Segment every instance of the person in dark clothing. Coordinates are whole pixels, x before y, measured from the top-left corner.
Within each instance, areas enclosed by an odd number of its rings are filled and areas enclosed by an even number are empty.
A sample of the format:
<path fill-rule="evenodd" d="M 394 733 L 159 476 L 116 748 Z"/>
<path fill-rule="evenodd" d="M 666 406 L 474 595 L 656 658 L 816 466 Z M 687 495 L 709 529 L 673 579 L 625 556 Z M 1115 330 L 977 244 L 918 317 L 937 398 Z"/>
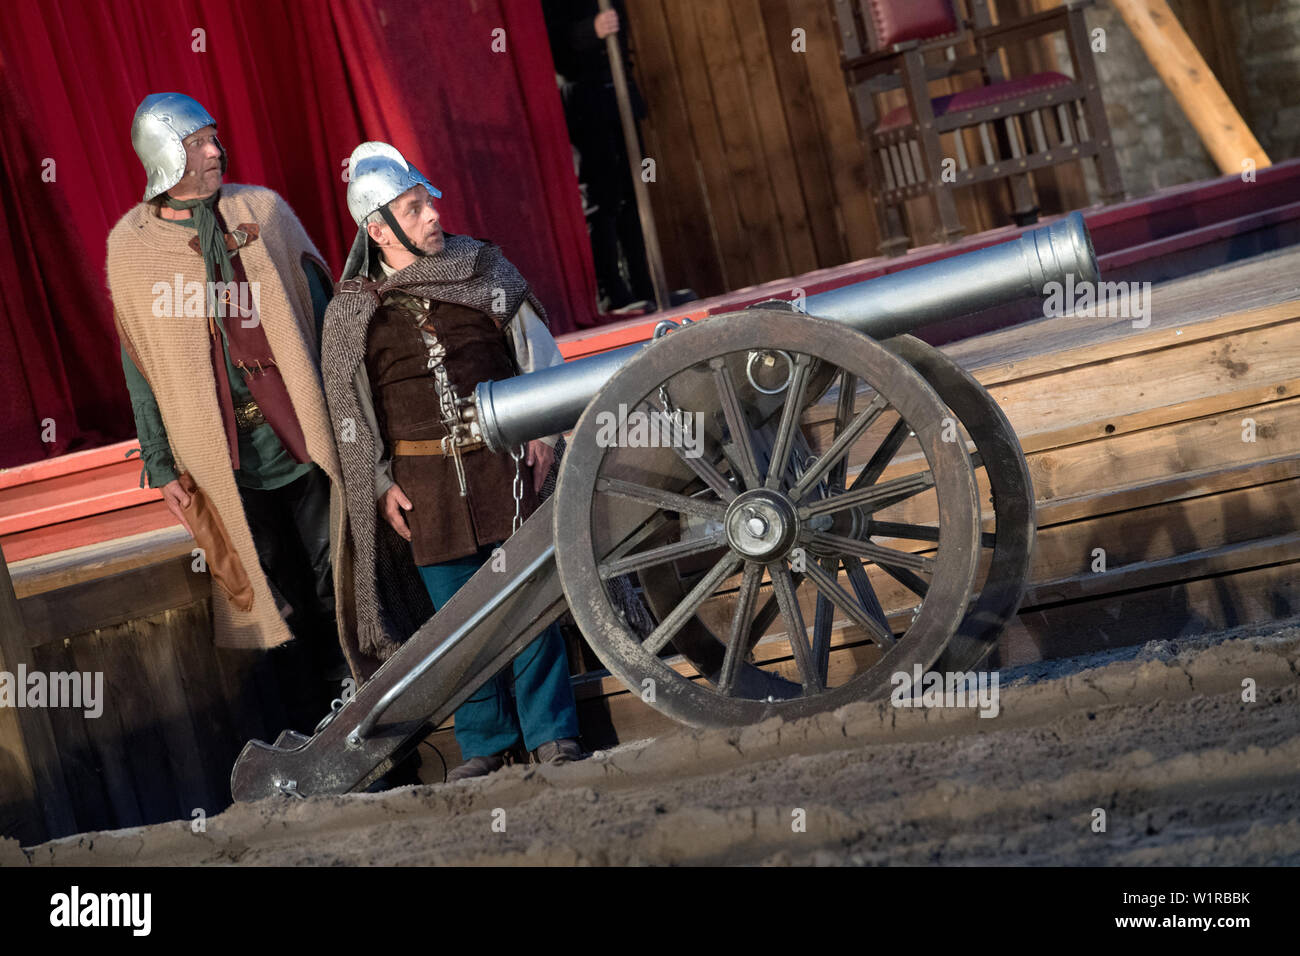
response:
<path fill-rule="evenodd" d="M 654 300 L 648 266 L 605 40 L 612 33 L 618 37 L 626 64 L 628 57 L 626 35 L 621 28 L 622 2 L 618 0 L 610 11 L 601 13 L 596 1 L 546 0 L 543 5 L 556 72 L 561 78 L 561 89 L 570 141 L 580 154 L 579 180 L 587 185 L 587 200 L 594 208 L 589 217 L 593 258 L 604 309 L 617 309 L 639 300 Z M 629 85 L 634 115 L 639 120 L 645 117 L 645 105 L 629 74 Z"/>

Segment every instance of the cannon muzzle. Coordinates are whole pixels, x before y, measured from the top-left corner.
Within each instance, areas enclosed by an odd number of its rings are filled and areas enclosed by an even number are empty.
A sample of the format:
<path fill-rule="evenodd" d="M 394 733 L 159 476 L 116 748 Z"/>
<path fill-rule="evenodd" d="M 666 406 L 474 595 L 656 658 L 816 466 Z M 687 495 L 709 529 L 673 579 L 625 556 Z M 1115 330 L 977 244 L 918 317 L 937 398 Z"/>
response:
<path fill-rule="evenodd" d="M 943 320 L 1046 294 L 1045 287 L 1052 282 L 1064 283 L 1067 275 L 1074 275 L 1076 283 L 1098 281 L 1098 264 L 1082 214 L 1075 212 L 1054 224 L 1024 233 L 1014 240 L 807 297 L 806 313 L 840 322 L 877 339 L 886 339 Z M 478 384 L 474 397 L 477 419 L 490 449 L 500 451 L 543 436 L 571 430 L 595 394 L 623 365 L 651 343 L 640 343 L 522 376 Z"/>

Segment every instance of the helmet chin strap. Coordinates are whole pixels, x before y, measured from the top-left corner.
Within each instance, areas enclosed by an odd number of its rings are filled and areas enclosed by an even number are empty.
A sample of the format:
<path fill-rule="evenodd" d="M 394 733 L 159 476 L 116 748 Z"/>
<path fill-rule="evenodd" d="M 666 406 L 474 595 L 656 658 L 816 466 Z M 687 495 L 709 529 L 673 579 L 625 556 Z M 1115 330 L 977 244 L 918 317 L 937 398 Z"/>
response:
<path fill-rule="evenodd" d="M 379 210 L 381 216 L 405 248 L 412 254 L 418 257 L 423 257 L 427 254 L 412 243 L 401 228 L 387 206 L 383 205 Z"/>

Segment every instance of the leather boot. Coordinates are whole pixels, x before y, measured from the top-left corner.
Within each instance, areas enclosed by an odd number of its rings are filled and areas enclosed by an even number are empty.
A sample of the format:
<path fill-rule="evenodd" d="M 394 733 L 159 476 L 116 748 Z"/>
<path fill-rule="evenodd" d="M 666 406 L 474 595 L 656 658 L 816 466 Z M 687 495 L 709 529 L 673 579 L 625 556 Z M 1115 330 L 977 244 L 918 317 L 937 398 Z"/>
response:
<path fill-rule="evenodd" d="M 535 752 L 536 761 L 540 764 L 559 764 L 582 759 L 584 755 L 582 748 L 576 739 L 570 738 L 563 738 L 544 743 L 537 748 Z"/>
<path fill-rule="evenodd" d="M 507 762 L 505 756 L 501 755 L 476 756 L 449 772 L 446 779 L 446 783 L 453 783 L 461 780 L 488 775 L 504 767 Z"/>

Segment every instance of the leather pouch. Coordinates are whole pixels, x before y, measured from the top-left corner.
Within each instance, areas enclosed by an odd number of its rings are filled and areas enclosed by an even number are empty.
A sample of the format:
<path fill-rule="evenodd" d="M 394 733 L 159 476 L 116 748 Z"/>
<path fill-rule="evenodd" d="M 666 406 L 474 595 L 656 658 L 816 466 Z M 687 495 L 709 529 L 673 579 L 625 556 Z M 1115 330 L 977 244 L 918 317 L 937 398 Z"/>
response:
<path fill-rule="evenodd" d="M 245 569 L 215 508 L 204 492 L 199 488 L 189 472 L 183 472 L 178 477 L 181 486 L 190 497 L 190 505 L 183 510 L 197 544 L 204 551 L 206 565 L 214 581 L 226 594 L 233 605 L 240 611 L 249 611 L 253 604 L 253 589 Z"/>

